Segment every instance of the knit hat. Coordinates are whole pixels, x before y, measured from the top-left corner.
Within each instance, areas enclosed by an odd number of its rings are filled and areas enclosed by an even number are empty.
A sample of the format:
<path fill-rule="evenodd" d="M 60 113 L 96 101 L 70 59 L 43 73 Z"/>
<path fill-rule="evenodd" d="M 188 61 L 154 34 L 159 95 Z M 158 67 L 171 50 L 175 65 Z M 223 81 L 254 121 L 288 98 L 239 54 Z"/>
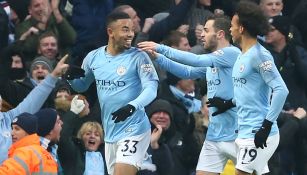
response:
<path fill-rule="evenodd" d="M 32 63 L 30 67 L 30 72 L 31 74 L 33 70 L 36 65 L 44 65 L 48 68 L 49 72 L 52 72 L 53 68 L 51 61 L 47 58 L 43 56 L 40 56 L 36 58 L 32 61 Z"/>
<path fill-rule="evenodd" d="M 289 18 L 285 16 L 282 16 L 278 15 L 280 16 L 275 16 L 269 19 L 269 23 L 273 26 L 281 33 L 286 37 L 288 37 L 290 30 L 290 28 L 291 22 Z"/>
<path fill-rule="evenodd" d="M 21 114 L 17 116 L 17 118 L 13 120 L 12 125 L 17 125 L 23 129 L 23 130 L 29 134 L 32 134 L 37 132 L 37 127 L 38 127 L 37 123 L 37 119 L 36 116 L 26 112 L 25 113 L 21 113 Z"/>
<path fill-rule="evenodd" d="M 56 122 L 57 117 L 57 113 L 55 109 L 49 108 L 44 108 L 46 109 L 42 109 L 36 113 L 35 114 L 37 118 L 38 122 L 38 130 L 37 134 L 40 136 L 44 137 L 49 134 L 52 129 L 53 129 Z"/>
<path fill-rule="evenodd" d="M 156 100 L 149 105 L 146 109 L 146 113 L 150 119 L 154 113 L 157 112 L 163 112 L 161 111 L 168 113 L 171 119 L 173 116 L 173 112 L 171 104 L 167 101 L 162 99 L 158 99 Z"/>

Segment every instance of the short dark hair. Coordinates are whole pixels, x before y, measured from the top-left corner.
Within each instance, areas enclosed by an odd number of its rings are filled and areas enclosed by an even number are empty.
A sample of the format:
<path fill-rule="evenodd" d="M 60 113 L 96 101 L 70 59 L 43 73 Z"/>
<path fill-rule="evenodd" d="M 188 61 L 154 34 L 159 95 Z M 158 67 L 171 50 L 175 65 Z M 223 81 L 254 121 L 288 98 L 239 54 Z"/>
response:
<path fill-rule="evenodd" d="M 50 31 L 49 31 L 42 33 L 39 37 L 39 42 L 43 39 L 47 37 L 54 37 L 58 43 L 58 38 L 56 34 Z"/>
<path fill-rule="evenodd" d="M 231 41 L 231 32 L 230 34 L 231 21 L 229 17 L 224 15 L 212 15 L 214 16 L 210 16 L 207 21 L 209 20 L 213 20 L 214 21 L 213 26 L 215 30 L 215 31 L 222 30 L 224 31 L 226 40 Z"/>
<path fill-rule="evenodd" d="M 268 19 L 263 12 L 259 6 L 255 3 L 251 1 L 244 0 L 239 2 L 235 13 L 239 18 L 239 22 L 249 34 L 249 35 L 253 37 L 257 37 L 257 35 L 261 35 L 262 36 L 268 33 L 269 30 L 269 26 Z"/>
<path fill-rule="evenodd" d="M 179 44 L 181 40 L 181 38 L 185 38 L 187 37 L 184 33 L 174 30 L 170 32 L 169 35 L 168 34 L 162 42 L 162 44 L 164 44 L 168 46 L 177 46 L 175 47 L 179 46 Z"/>
<path fill-rule="evenodd" d="M 121 19 L 130 19 L 130 17 L 127 13 L 117 11 L 115 12 L 111 12 L 107 17 L 106 24 L 108 27 L 111 23 Z"/>

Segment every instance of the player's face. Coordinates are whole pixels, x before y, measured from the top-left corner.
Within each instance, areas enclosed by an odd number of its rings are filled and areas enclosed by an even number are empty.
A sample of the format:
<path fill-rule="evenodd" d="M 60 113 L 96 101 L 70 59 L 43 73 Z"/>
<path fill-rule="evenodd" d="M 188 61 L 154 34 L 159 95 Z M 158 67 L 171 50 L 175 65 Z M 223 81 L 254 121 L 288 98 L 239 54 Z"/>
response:
<path fill-rule="evenodd" d="M 110 28 L 109 37 L 113 40 L 113 44 L 117 47 L 121 49 L 128 49 L 131 47 L 132 41 L 134 37 L 134 27 L 133 23 L 131 19 L 120 19 L 118 20 L 112 24 L 112 27 Z"/>
<path fill-rule="evenodd" d="M 283 4 L 282 0 L 262 0 L 260 4 L 261 9 L 262 9 L 266 16 L 271 17 L 275 16 L 280 15 L 281 12 L 283 8 Z"/>
<path fill-rule="evenodd" d="M 283 40 L 285 40 L 285 36 L 276 29 L 274 28 L 276 27 L 271 26 L 271 27 L 267 35 L 266 34 L 265 42 L 272 45 L 276 45 L 281 44 L 279 43 Z"/>
<path fill-rule="evenodd" d="M 83 142 L 85 146 L 86 150 L 91 151 L 97 151 L 97 150 L 99 146 L 102 142 L 100 133 L 97 130 L 93 129 L 94 130 L 89 130 L 83 134 L 82 139 Z"/>
<path fill-rule="evenodd" d="M 215 51 L 217 47 L 217 36 L 215 30 L 213 26 L 214 22 L 214 20 L 208 20 L 205 25 L 204 28 L 204 29 L 201 35 L 201 40 L 203 43 L 205 49 L 211 51 Z"/>
<path fill-rule="evenodd" d="M 167 130 L 170 126 L 171 123 L 169 114 L 163 111 L 159 112 L 155 112 L 150 119 L 151 123 L 153 123 L 155 126 L 160 125 L 162 127 L 163 131 Z"/>
<path fill-rule="evenodd" d="M 241 40 L 241 35 L 240 30 L 239 19 L 238 15 L 234 15 L 231 21 L 231 26 L 230 30 L 232 37 L 233 42 L 237 44 L 240 44 Z"/>
<path fill-rule="evenodd" d="M 56 38 L 52 37 L 54 36 L 48 36 L 50 37 L 46 37 L 42 39 L 41 40 L 39 44 L 38 53 L 48 58 L 49 59 L 55 59 L 55 58 L 58 53 L 58 46 Z"/>

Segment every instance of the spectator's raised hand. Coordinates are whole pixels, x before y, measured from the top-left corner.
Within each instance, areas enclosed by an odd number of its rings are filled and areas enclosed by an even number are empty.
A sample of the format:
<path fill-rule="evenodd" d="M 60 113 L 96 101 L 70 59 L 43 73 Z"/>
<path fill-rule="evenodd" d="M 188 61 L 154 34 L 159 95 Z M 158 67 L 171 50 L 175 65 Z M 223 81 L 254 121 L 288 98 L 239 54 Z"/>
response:
<path fill-rule="evenodd" d="M 76 95 L 72 100 L 71 102 L 71 106 L 70 111 L 71 111 L 77 115 L 80 113 L 81 113 L 85 106 L 85 104 L 83 100 L 79 100 L 78 97 L 78 95 Z"/>
<path fill-rule="evenodd" d="M 61 58 L 61 59 L 57 64 L 53 71 L 52 71 L 51 75 L 55 77 L 59 77 L 63 75 L 69 66 L 69 65 L 65 63 L 66 59 L 68 58 L 68 54 L 65 55 L 65 56 Z"/>
<path fill-rule="evenodd" d="M 156 43 L 151 41 L 143 41 L 145 42 L 141 42 L 137 44 L 138 48 L 139 48 L 144 51 L 156 51 L 156 48 L 159 44 Z"/>
<path fill-rule="evenodd" d="M 185 34 L 186 36 L 188 33 L 189 29 L 189 25 L 185 24 L 182 25 L 177 28 L 177 32 L 178 31 Z"/>
<path fill-rule="evenodd" d="M 155 22 L 156 21 L 152 18 L 146 18 L 144 24 L 144 26 L 142 30 L 143 33 L 148 33 L 148 32 L 152 26 Z"/>
<path fill-rule="evenodd" d="M 35 27 L 30 27 L 27 31 L 20 36 L 19 40 L 23 40 L 27 39 L 30 35 L 38 34 L 39 32 L 39 30 Z"/>
<path fill-rule="evenodd" d="M 151 138 L 151 148 L 153 149 L 157 149 L 159 148 L 159 144 L 158 142 L 160 138 L 162 133 L 162 129 L 161 125 L 156 125 L 156 128 L 152 131 Z"/>
<path fill-rule="evenodd" d="M 304 110 L 305 109 L 300 107 L 298 108 L 293 112 L 293 116 L 298 117 L 296 118 L 301 119 L 305 117 L 306 117 L 306 111 Z"/>

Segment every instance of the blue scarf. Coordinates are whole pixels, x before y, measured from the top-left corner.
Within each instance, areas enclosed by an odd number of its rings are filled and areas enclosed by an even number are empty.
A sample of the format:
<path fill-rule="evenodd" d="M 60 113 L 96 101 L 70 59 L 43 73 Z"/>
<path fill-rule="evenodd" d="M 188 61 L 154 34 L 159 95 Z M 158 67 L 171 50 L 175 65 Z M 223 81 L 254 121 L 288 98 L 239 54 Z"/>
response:
<path fill-rule="evenodd" d="M 103 158 L 100 152 L 94 152 L 86 151 L 86 155 L 85 168 L 84 175 L 104 175 L 104 168 L 105 170 Z"/>
<path fill-rule="evenodd" d="M 201 108 L 201 101 L 187 94 L 185 94 L 180 90 L 174 86 L 171 85 L 169 86 L 171 91 L 178 100 L 182 102 L 188 111 L 189 114 L 195 112 L 199 112 Z"/>

